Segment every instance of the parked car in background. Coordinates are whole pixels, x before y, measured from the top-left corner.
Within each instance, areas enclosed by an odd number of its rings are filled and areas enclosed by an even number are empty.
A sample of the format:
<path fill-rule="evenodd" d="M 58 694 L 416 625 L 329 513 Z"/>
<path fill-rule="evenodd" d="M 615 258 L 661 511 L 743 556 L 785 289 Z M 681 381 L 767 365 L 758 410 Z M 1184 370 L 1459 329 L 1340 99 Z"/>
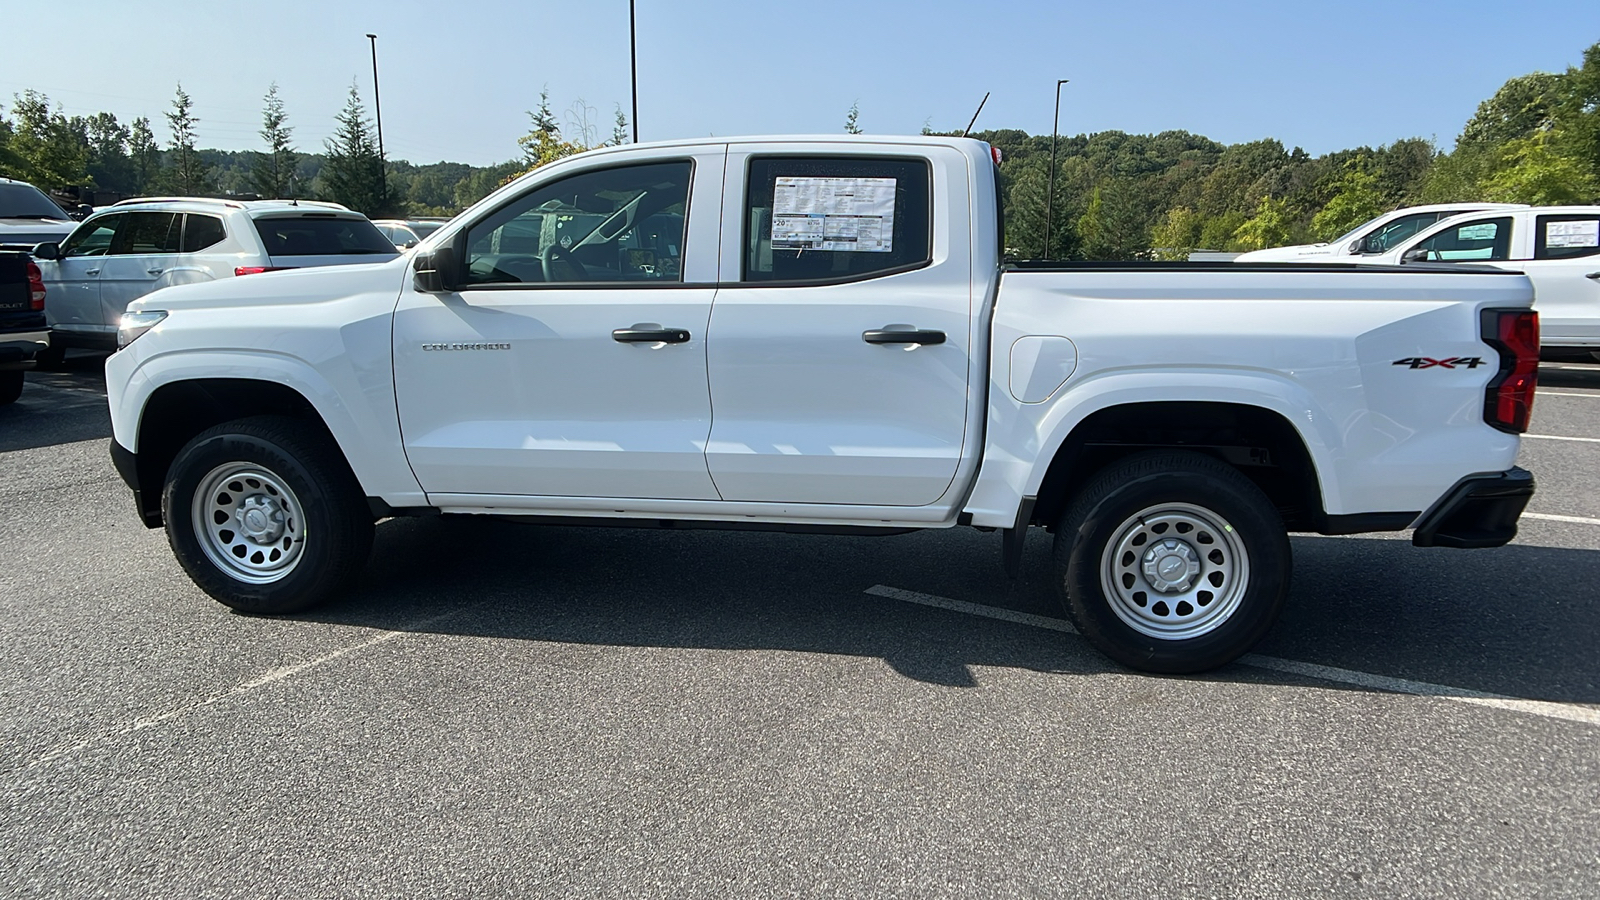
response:
<path fill-rule="evenodd" d="M 59 241 L 71 233 L 76 225 L 65 210 L 32 184 L 7 178 L 0 178 L 0 244 L 18 249 L 30 248 L 42 242 Z"/>
<path fill-rule="evenodd" d="M 1507 209 L 1452 217 L 1382 255 L 1359 260 L 1376 264 L 1398 264 L 1422 262 L 1475 263 L 1525 273 L 1535 286 L 1535 309 L 1540 313 L 1541 351 L 1552 357 L 1583 351 L 1600 362 L 1600 206 L 1562 206 Z"/>
<path fill-rule="evenodd" d="M 196 198 L 152 198 L 124 201 L 102 209 L 81 223 L 62 244 L 42 243 L 34 250 L 53 302 L 47 307 L 53 345 L 43 361 L 57 363 L 67 347 L 115 350 L 118 322 L 128 303 L 160 288 L 284 269 L 384 261 L 398 256 L 396 248 L 366 217 L 337 204 L 302 201 L 242 201 Z"/>
<path fill-rule="evenodd" d="M 1236 262 L 1246 263 L 1265 262 L 1316 262 L 1359 261 L 1358 257 L 1380 255 L 1397 246 L 1408 238 L 1444 219 L 1461 214 L 1480 211 L 1525 208 L 1523 204 L 1474 203 L 1438 204 L 1401 208 L 1365 222 L 1343 235 L 1329 242 L 1264 249 L 1245 253 L 1234 258 Z"/>
<path fill-rule="evenodd" d="M 49 347 L 44 309 L 45 290 L 40 269 L 23 251 L 0 251 L 0 405 L 9 404 L 17 400 L 23 390 L 25 369 L 34 367 L 37 357 Z"/>
<path fill-rule="evenodd" d="M 408 249 L 415 246 L 445 224 L 449 219 L 411 219 L 407 220 L 374 220 L 374 225 L 400 249 Z"/>

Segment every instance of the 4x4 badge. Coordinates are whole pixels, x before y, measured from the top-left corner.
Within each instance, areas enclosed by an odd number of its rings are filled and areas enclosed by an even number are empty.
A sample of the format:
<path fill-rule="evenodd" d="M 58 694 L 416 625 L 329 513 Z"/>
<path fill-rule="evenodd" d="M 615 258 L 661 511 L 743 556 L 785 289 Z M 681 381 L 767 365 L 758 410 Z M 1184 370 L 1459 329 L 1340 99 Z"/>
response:
<path fill-rule="evenodd" d="M 1409 357 L 1394 361 L 1393 365 L 1403 365 L 1413 369 L 1421 369 L 1437 367 L 1452 369 L 1459 367 L 1474 369 L 1484 364 L 1484 360 L 1480 357 L 1465 358 L 1457 357 L 1438 359 L 1423 357 Z"/>

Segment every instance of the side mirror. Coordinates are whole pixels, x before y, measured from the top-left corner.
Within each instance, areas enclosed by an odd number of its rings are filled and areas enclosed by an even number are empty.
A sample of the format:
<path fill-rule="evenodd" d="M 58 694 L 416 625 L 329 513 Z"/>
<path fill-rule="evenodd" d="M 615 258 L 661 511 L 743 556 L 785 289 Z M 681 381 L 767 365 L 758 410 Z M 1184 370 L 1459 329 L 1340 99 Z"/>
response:
<path fill-rule="evenodd" d="M 36 245 L 31 252 L 35 258 L 43 260 L 55 260 L 60 258 L 60 249 L 58 244 L 54 242 L 46 242 Z"/>
<path fill-rule="evenodd" d="M 1347 254 L 1354 255 L 1362 253 L 1364 249 L 1366 241 L 1362 238 L 1351 242 L 1347 248 Z"/>
<path fill-rule="evenodd" d="M 1401 258 L 1401 263 L 1418 262 L 1424 262 L 1428 261 L 1429 250 L 1419 247 L 1405 251 Z"/>
<path fill-rule="evenodd" d="M 416 291 L 430 293 L 452 293 L 459 287 L 460 263 L 457 241 L 450 244 L 436 247 L 430 252 L 417 254 L 414 258 L 413 267 L 415 272 L 414 283 Z"/>

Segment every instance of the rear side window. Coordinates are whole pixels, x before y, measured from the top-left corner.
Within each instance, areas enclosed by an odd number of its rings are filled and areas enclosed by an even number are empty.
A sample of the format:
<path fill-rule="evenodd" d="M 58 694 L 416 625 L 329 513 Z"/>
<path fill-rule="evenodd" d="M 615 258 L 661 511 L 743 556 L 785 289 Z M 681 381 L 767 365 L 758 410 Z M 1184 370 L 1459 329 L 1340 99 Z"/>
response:
<path fill-rule="evenodd" d="M 1426 259 L 1430 261 L 1496 261 L 1510 259 L 1511 217 L 1471 221 L 1446 229 L 1419 243 L 1417 247 L 1428 251 Z"/>
<path fill-rule="evenodd" d="M 369 220 L 328 216 L 297 216 L 287 217 L 256 218 L 253 222 L 270 256 L 304 256 L 377 254 L 396 255 L 396 248 Z"/>
<path fill-rule="evenodd" d="M 930 173 L 926 160 L 876 157 L 757 157 L 749 163 L 745 207 L 743 281 L 821 283 L 850 280 L 915 268 L 931 260 Z"/>
<path fill-rule="evenodd" d="M 1536 217 L 1534 259 L 1565 259 L 1600 255 L 1600 214 L 1556 214 Z"/>
<path fill-rule="evenodd" d="M 227 236 L 221 219 L 213 216 L 192 213 L 187 215 L 184 229 L 182 246 L 183 252 L 188 253 L 200 251 L 223 241 Z"/>
<path fill-rule="evenodd" d="M 179 234 L 181 215 L 168 212 L 133 212 L 128 214 L 122 226 L 117 232 L 109 251 L 111 255 L 143 255 L 175 253 L 179 251 Z"/>

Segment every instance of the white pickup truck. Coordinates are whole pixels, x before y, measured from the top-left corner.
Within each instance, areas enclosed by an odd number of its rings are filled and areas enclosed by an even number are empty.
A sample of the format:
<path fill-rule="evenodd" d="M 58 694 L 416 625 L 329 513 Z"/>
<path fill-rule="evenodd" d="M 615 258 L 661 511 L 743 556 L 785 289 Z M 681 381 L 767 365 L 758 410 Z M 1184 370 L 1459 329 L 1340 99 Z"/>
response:
<path fill-rule="evenodd" d="M 1055 531 L 1054 575 L 1067 611 L 1093 645 L 1126 665 L 1158 672 L 1196 672 L 1237 658 L 1271 627 L 1288 595 L 1291 531 L 1337 534 L 1414 529 L 1415 544 L 1486 548 L 1510 541 L 1534 483 L 1514 462 L 1533 398 L 1538 338 L 1529 279 L 1516 273 L 1307 265 L 1002 263 L 996 167 L 989 146 L 971 139 L 871 137 L 704 139 L 604 149 L 561 160 L 499 190 L 396 261 L 164 288 L 133 303 L 106 371 L 114 430 L 112 455 L 147 526 L 165 526 L 177 558 L 201 588 L 232 608 L 258 613 L 292 612 L 341 593 L 361 572 L 380 517 L 478 513 L 536 522 L 738 528 L 878 534 L 960 526 L 1002 531 L 1005 568 L 1015 570 L 1030 525 Z"/>

